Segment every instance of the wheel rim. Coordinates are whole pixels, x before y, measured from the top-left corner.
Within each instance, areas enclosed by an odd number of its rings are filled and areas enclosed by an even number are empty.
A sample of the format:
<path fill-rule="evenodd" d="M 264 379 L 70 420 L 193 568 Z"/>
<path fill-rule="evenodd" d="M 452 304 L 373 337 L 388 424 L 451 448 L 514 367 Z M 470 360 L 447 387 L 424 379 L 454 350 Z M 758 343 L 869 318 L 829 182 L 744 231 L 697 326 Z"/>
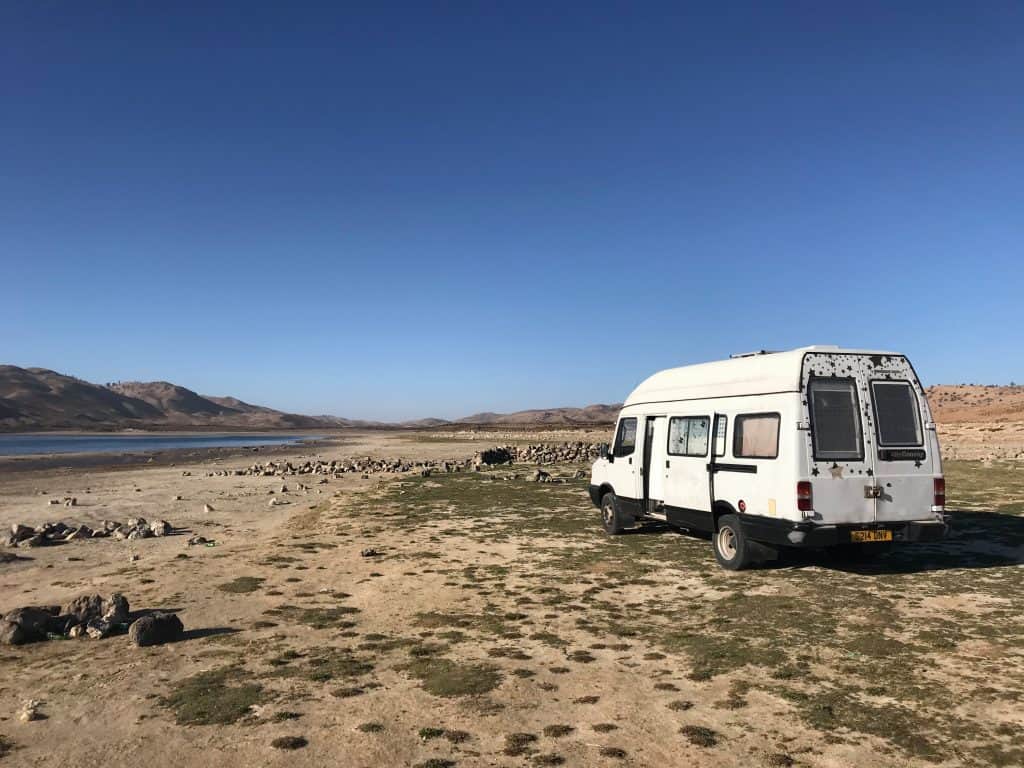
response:
<path fill-rule="evenodd" d="M 611 526 L 614 512 L 613 507 L 610 503 L 604 506 L 602 510 L 603 518 L 605 525 Z"/>
<path fill-rule="evenodd" d="M 735 533 L 730 527 L 724 526 L 718 531 L 717 538 L 718 549 L 722 556 L 727 560 L 732 560 L 736 555 L 737 550 Z"/>

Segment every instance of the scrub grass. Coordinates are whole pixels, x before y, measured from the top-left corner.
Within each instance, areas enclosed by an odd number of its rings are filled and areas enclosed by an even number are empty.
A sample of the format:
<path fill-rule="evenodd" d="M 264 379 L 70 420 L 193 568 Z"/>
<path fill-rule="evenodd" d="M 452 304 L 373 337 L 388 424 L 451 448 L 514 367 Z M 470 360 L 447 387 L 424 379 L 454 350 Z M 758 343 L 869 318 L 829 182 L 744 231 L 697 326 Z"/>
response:
<path fill-rule="evenodd" d="M 262 686 L 252 681 L 251 676 L 240 667 L 230 666 L 219 669 L 203 672 L 185 679 L 176 684 L 169 695 L 161 702 L 173 711 L 178 725 L 223 725 L 233 723 L 249 715 L 253 705 L 269 701 Z"/>
<path fill-rule="evenodd" d="M 1024 471 L 1019 463 L 947 462 L 946 473 L 952 535 L 943 542 L 899 547 L 866 563 L 839 563 L 826 553 L 800 553 L 740 574 L 723 573 L 714 562 L 707 540 L 653 524 L 625 536 L 606 537 L 586 492 L 586 480 L 546 485 L 504 478 L 523 467 L 405 479 L 379 491 L 372 501 L 373 521 L 392 530 L 416 530 L 447 552 L 514 542 L 519 553 L 502 565 L 465 565 L 448 556 L 421 558 L 467 596 L 457 610 L 420 611 L 412 621 L 419 631 L 456 635 L 460 643 L 486 643 L 485 652 L 498 663 L 558 650 L 567 663 L 542 662 L 542 673 L 583 675 L 588 665 L 606 664 L 610 654 L 635 652 L 634 660 L 673 669 L 690 686 L 710 686 L 725 677 L 727 694 L 705 701 L 678 698 L 678 684 L 654 679 L 653 694 L 676 694 L 662 705 L 680 714 L 702 703 L 716 711 L 750 708 L 753 694 L 773 697 L 824 742 L 859 744 L 864 737 L 878 738 L 899 756 L 929 762 L 955 755 L 968 764 L 1007 766 L 1023 759 L 1014 723 L 966 717 L 942 702 L 965 701 L 1010 712 L 1024 706 L 1024 665 L 1013 654 L 1024 642 Z M 518 670 L 452 662 L 437 652 L 416 659 L 403 668 L 436 695 L 475 695 L 495 689 L 503 675 L 522 675 Z M 708 749 L 730 737 L 703 726 L 686 725 L 681 734 L 694 744 Z M 532 733 L 507 736 L 505 755 L 535 754 Z M 971 642 L 993 647 L 993 659 L 959 652 Z M 963 595 L 963 605 L 936 612 L 929 604 Z M 575 634 L 548 624 L 547 617 L 570 617 Z M 788 754 L 765 758 L 784 765 Z M 543 680 L 540 691 L 558 688 Z M 370 519 L 356 514 L 352 526 Z M 598 734 L 614 724 L 596 724 Z"/>

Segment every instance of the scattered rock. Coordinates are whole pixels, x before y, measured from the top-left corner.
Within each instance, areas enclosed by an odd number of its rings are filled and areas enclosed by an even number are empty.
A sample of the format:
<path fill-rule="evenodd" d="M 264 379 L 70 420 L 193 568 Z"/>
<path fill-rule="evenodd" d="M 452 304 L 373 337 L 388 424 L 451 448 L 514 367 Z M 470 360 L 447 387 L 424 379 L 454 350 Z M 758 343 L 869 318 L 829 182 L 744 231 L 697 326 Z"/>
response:
<path fill-rule="evenodd" d="M 133 622 L 129 628 L 129 638 L 137 647 L 144 647 L 162 644 L 180 639 L 184 631 L 184 626 L 176 614 L 170 613 L 157 612 L 143 617 Z"/>
<path fill-rule="evenodd" d="M 45 719 L 45 715 L 39 712 L 43 702 L 36 700 L 27 700 L 23 705 L 19 713 L 19 719 L 23 722 L 30 722 Z"/>
<path fill-rule="evenodd" d="M 169 535 L 173 529 L 169 522 L 162 520 L 158 520 L 150 523 L 150 529 L 153 535 L 159 537 Z"/>
<path fill-rule="evenodd" d="M 191 546 L 212 545 L 214 542 L 200 535 L 194 535 L 189 538 L 187 542 L 187 546 Z"/>
<path fill-rule="evenodd" d="M 372 548 L 366 548 L 360 551 L 361 557 L 373 557 L 380 556 L 381 552 L 376 549 Z"/>
<path fill-rule="evenodd" d="M 203 510 L 204 514 L 209 514 L 215 511 L 214 507 L 211 505 L 207 503 L 208 504 L 204 504 Z"/>
<path fill-rule="evenodd" d="M 20 625 L 12 621 L 5 619 L 0 619 L 0 645 L 21 645 L 32 641 Z"/>

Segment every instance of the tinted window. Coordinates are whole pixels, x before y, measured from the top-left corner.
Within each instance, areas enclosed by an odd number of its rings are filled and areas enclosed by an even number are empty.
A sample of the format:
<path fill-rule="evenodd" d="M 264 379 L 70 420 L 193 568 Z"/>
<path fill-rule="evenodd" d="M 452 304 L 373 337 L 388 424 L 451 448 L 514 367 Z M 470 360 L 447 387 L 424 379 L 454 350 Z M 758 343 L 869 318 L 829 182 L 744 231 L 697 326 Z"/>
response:
<path fill-rule="evenodd" d="M 862 458 L 861 424 L 854 381 L 850 379 L 817 378 L 810 380 L 809 393 L 815 459 L 835 459 L 858 460 Z"/>
<path fill-rule="evenodd" d="M 626 456 L 632 454 L 635 448 L 636 442 L 637 418 L 625 418 L 620 421 L 613 452 L 614 456 Z"/>
<path fill-rule="evenodd" d="M 873 396 L 879 444 L 883 446 L 918 446 L 923 445 L 919 409 L 916 396 L 908 382 L 877 381 L 872 383 Z"/>
<path fill-rule="evenodd" d="M 765 414 L 738 415 L 735 420 L 733 455 L 738 458 L 758 458 L 775 459 L 778 454 L 778 444 L 780 416 L 774 413 Z"/>
<path fill-rule="evenodd" d="M 677 456 L 706 456 L 708 448 L 709 428 L 710 421 L 708 417 L 675 417 L 670 419 L 668 453 Z"/>

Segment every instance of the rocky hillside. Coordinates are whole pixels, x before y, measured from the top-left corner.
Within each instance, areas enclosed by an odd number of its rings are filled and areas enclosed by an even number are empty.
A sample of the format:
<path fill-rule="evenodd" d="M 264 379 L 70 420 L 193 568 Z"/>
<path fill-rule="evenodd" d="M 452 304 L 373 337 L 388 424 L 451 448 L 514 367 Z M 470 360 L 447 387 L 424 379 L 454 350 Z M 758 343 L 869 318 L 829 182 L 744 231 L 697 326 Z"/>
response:
<path fill-rule="evenodd" d="M 928 387 L 926 391 L 933 416 L 937 423 L 983 422 L 990 421 L 1024 421 L 1024 386 L 1006 386 L 963 384 L 961 385 L 937 385 Z"/>
<path fill-rule="evenodd" d="M 310 417 L 286 413 L 248 404 L 234 398 L 209 398 L 182 387 L 165 382 L 137 382 L 113 384 L 108 386 L 97 385 L 47 369 L 6 366 L 0 366 L 0 431 L 63 429 L 181 428 L 204 427 L 239 429 L 291 429 L 330 426 Z"/>

